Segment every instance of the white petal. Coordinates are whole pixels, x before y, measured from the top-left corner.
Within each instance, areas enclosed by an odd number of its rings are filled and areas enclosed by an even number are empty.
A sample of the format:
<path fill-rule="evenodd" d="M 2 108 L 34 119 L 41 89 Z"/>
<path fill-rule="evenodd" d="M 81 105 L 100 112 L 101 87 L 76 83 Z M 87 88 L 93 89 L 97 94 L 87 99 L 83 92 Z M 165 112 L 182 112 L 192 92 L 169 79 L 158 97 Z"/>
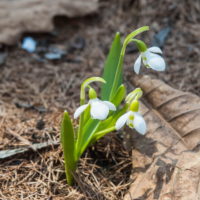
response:
<path fill-rule="evenodd" d="M 161 56 L 157 55 L 149 57 L 147 62 L 150 68 L 151 67 L 153 69 L 157 71 L 164 71 L 166 67 L 165 61 L 164 60 Z"/>
<path fill-rule="evenodd" d="M 120 117 L 117 121 L 115 125 L 116 130 L 118 130 L 124 126 L 127 121 L 130 114 L 130 112 L 128 112 L 126 113 Z"/>
<path fill-rule="evenodd" d="M 141 65 L 141 54 L 136 60 L 134 66 L 134 70 L 136 74 L 139 74 L 140 69 Z"/>
<path fill-rule="evenodd" d="M 134 112 L 134 118 L 133 123 L 134 127 L 136 130 L 138 132 L 143 135 L 145 134 L 147 129 L 145 121 L 143 117 L 138 113 Z"/>
<path fill-rule="evenodd" d="M 107 115 L 108 117 L 109 111 L 109 107 L 103 102 L 99 100 L 94 100 L 89 104 L 91 104 L 91 108 L 90 112 L 93 119 L 97 119 L 102 120 L 106 119 Z"/>
<path fill-rule="evenodd" d="M 79 117 L 84 110 L 90 105 L 88 104 L 84 104 L 86 105 L 83 105 L 77 108 L 74 114 L 74 117 L 75 119 Z"/>
<path fill-rule="evenodd" d="M 110 110 L 115 111 L 116 111 L 116 108 L 114 104 L 108 101 L 103 101 L 109 108 Z"/>
<path fill-rule="evenodd" d="M 155 47 L 151 47 L 147 50 L 153 53 L 157 53 L 162 54 L 162 50 L 158 47 L 154 46 Z"/>
<path fill-rule="evenodd" d="M 90 99 L 89 102 L 90 105 L 92 102 L 100 101 L 102 101 L 97 98 L 93 98 L 95 99 Z"/>

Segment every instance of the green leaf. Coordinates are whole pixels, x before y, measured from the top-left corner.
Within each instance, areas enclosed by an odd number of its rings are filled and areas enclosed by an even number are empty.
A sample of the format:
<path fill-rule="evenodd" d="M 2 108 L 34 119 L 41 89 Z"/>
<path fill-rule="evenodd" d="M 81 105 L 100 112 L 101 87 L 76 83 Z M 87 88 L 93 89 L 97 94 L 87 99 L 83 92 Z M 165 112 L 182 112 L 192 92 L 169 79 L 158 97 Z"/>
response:
<path fill-rule="evenodd" d="M 102 121 L 100 121 L 96 119 L 89 119 L 85 125 L 84 126 L 83 130 L 82 134 L 83 133 L 80 144 L 79 145 L 77 148 L 78 158 L 79 158 L 86 149 L 90 143 L 91 140 L 97 129 L 101 122 Z"/>
<path fill-rule="evenodd" d="M 65 169 L 65 170 L 67 181 L 68 184 L 71 185 L 73 184 L 73 174 L 75 171 L 76 167 L 76 163 L 74 155 L 75 146 L 74 137 L 74 132 L 72 124 L 69 116 L 67 111 L 64 112 L 62 123 L 61 126 L 61 142 L 63 150 L 64 155 Z"/>
<path fill-rule="evenodd" d="M 122 46 L 121 43 L 120 34 L 118 33 L 117 32 L 113 41 L 107 58 L 104 66 L 103 77 L 103 78 L 106 82 L 106 84 L 102 84 L 101 93 L 101 99 L 104 100 L 111 100 L 110 94 L 114 83 L 114 80 L 117 69 L 118 64 Z M 122 83 L 122 71 L 121 74 L 118 80 L 117 81 L 117 89 Z"/>
<path fill-rule="evenodd" d="M 88 123 L 87 122 L 91 117 L 90 116 L 90 112 L 91 106 L 89 105 L 85 110 L 83 114 L 84 116 L 83 120 L 84 118 L 83 123 L 84 124 Z"/>
<path fill-rule="evenodd" d="M 91 144 L 95 142 L 107 134 L 116 130 L 115 126 L 112 126 L 99 132 L 96 132 L 91 141 Z"/>
<path fill-rule="evenodd" d="M 120 105 L 120 104 L 123 100 L 126 94 L 126 89 L 124 85 L 122 84 L 118 89 L 113 99 L 111 99 L 111 102 L 115 104 L 116 107 Z"/>

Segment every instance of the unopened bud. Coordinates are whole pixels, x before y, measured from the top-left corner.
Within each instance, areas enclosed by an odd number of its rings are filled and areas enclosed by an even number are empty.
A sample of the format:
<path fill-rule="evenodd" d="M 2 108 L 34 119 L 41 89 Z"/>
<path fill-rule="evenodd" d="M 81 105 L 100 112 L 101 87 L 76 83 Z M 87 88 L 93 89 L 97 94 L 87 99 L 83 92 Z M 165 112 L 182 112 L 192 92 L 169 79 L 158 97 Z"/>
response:
<path fill-rule="evenodd" d="M 134 112 L 138 112 L 139 108 L 139 101 L 138 100 L 134 100 L 134 102 L 133 100 L 130 106 L 130 110 Z"/>
<path fill-rule="evenodd" d="M 94 99 L 98 97 L 97 96 L 96 91 L 92 88 L 90 88 L 89 91 L 89 97 L 90 99 Z"/>

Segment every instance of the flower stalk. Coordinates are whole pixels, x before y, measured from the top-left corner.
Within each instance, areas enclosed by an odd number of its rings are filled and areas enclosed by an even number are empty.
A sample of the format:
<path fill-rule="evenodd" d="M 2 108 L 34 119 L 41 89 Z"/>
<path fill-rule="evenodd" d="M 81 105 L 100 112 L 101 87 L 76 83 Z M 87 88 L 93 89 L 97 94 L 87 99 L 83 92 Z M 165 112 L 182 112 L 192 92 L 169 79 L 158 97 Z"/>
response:
<path fill-rule="evenodd" d="M 113 86 L 114 85 L 111 91 L 110 95 L 111 99 L 114 95 L 117 86 L 117 82 L 119 79 L 119 77 L 122 73 L 123 64 L 126 48 L 128 44 L 132 41 L 134 37 L 141 33 L 145 31 L 148 31 L 149 29 L 149 27 L 147 26 L 143 26 L 145 27 L 142 27 L 134 31 L 127 36 L 124 41 L 121 51 L 118 64 L 117 67 L 116 73 L 115 75 L 114 82 Z"/>

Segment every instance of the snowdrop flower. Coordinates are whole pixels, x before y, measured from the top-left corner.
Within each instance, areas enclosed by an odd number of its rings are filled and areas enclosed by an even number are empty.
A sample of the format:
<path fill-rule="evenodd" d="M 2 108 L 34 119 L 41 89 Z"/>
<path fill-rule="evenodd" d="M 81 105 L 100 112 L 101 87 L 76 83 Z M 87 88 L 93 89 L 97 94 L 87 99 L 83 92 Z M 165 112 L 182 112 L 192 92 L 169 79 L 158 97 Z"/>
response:
<path fill-rule="evenodd" d="M 143 117 L 138 113 L 137 112 L 129 111 L 128 112 L 121 116 L 117 121 L 115 126 L 116 128 L 116 130 L 118 130 L 124 126 L 126 124 L 131 128 L 135 128 L 137 132 L 138 132 L 143 135 L 146 133 L 146 124 Z"/>
<path fill-rule="evenodd" d="M 115 125 L 116 130 L 118 130 L 122 128 L 125 124 L 129 126 L 131 129 L 135 128 L 136 131 L 143 135 L 145 134 L 147 129 L 145 121 L 143 117 L 137 112 L 139 107 L 139 102 L 137 101 L 133 101 L 129 111 L 121 116 L 117 121 Z"/>
<path fill-rule="evenodd" d="M 152 68 L 153 70 L 160 71 L 164 71 L 166 66 L 164 59 L 159 55 L 157 54 L 162 54 L 162 52 L 160 48 L 158 47 L 152 47 L 145 50 L 147 51 L 141 52 L 140 56 L 136 59 L 136 61 L 134 65 L 134 70 L 136 74 L 139 74 L 140 69 L 141 65 L 141 61 L 147 68 Z"/>
<path fill-rule="evenodd" d="M 94 89 L 90 88 L 89 94 L 90 98 L 88 104 L 83 105 L 78 108 L 77 109 L 74 114 L 74 117 L 75 119 L 79 117 L 85 109 L 86 110 L 89 106 L 91 107 L 90 110 L 91 117 L 94 119 L 102 120 L 106 119 L 109 113 L 109 110 L 116 111 L 116 108 L 114 104 L 108 101 L 103 101 L 97 98 L 96 95 L 96 91 L 95 93 Z"/>

